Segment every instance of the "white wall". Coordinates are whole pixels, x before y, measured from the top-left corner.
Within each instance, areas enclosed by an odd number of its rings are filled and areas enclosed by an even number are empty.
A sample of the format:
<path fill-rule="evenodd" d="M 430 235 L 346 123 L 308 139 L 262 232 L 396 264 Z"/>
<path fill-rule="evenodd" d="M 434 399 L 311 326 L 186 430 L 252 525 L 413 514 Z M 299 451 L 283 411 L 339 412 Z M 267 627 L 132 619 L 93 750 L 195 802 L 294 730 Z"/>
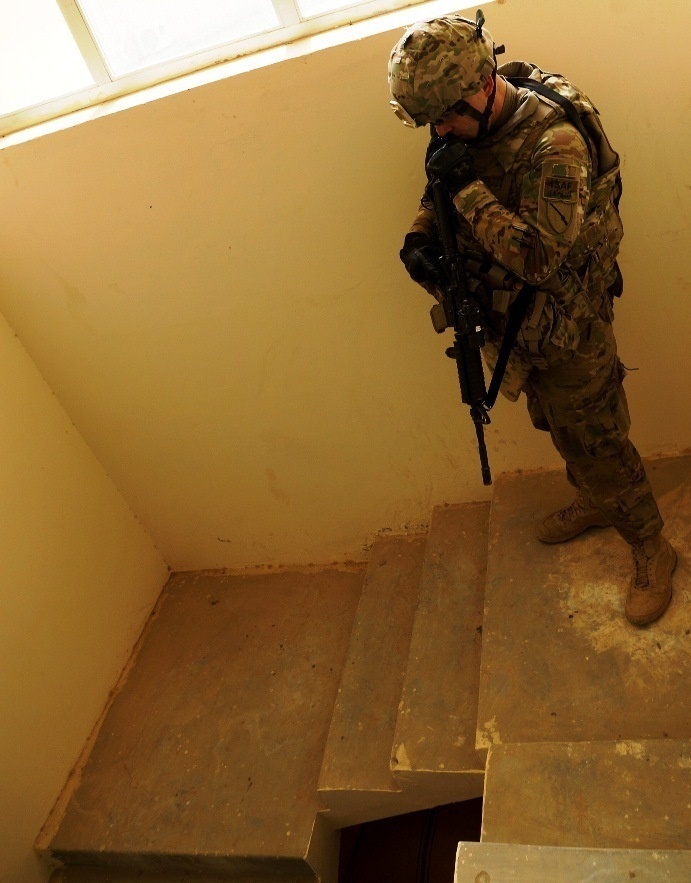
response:
<path fill-rule="evenodd" d="M 0 880 L 4 883 L 38 883 L 47 878 L 47 870 L 33 853 L 33 843 L 67 778 L 124 665 L 167 576 L 167 566 L 46 385 L 4 319 L 0 318 L 0 609 Z"/>
<path fill-rule="evenodd" d="M 361 557 L 375 530 L 425 522 L 433 503 L 484 498 L 469 417 L 460 403 L 455 372 L 428 320 L 428 298 L 406 278 L 396 255 L 421 190 L 425 133 L 405 130 L 387 107 L 386 62 L 399 30 L 346 44 L 226 79 L 0 151 L 0 306 L 81 432 L 174 569 L 318 562 Z M 689 0 L 509 0 L 485 6 L 488 27 L 512 58 L 527 58 L 567 73 L 592 94 L 624 163 L 626 232 L 622 256 L 627 292 L 618 307 L 617 325 L 624 363 L 636 368 L 627 385 L 634 418 L 633 438 L 645 454 L 691 444 L 685 358 L 691 272 L 688 243 L 691 194 L 685 169 L 691 147 L 688 123 L 691 77 L 686 43 L 691 24 Z M 558 464 L 546 438 L 533 431 L 522 406 L 500 403 L 487 436 L 493 472 Z"/>

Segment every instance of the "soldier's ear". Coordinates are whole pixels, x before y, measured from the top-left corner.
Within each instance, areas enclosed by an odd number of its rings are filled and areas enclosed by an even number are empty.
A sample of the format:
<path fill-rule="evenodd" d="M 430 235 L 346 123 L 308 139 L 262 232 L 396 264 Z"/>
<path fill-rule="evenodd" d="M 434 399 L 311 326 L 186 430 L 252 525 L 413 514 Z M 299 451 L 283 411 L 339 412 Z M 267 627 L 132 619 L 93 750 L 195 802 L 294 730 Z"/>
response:
<path fill-rule="evenodd" d="M 485 94 L 488 98 L 492 91 L 493 87 L 493 80 L 492 76 L 487 76 L 483 82 L 481 91 Z"/>

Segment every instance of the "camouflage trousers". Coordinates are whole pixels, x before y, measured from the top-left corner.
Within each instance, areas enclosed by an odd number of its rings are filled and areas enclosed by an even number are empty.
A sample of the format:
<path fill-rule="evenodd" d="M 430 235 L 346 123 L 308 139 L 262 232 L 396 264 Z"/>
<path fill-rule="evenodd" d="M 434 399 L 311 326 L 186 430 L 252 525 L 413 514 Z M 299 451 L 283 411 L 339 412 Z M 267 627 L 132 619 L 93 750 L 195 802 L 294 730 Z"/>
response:
<path fill-rule="evenodd" d="M 553 443 L 565 462 L 569 481 L 587 495 L 627 542 L 632 543 L 653 537 L 661 531 L 663 522 L 638 452 L 629 439 L 630 415 L 622 383 L 625 371 L 617 355 L 616 343 L 611 324 L 594 318 L 581 329 L 581 341 L 572 359 L 543 371 L 533 368 L 524 387 L 528 401 L 528 409 L 533 425 L 541 430 L 550 432 Z"/>

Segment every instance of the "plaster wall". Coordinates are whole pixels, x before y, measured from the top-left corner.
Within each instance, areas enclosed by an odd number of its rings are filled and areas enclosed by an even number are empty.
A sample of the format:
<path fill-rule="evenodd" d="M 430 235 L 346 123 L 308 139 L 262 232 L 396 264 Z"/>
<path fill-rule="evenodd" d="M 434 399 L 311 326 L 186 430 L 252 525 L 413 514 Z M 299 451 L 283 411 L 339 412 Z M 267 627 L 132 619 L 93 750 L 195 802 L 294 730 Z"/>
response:
<path fill-rule="evenodd" d="M 41 883 L 49 871 L 33 853 L 33 844 L 134 646 L 168 573 L 166 564 L 54 397 L 4 319 L 0 318 L 0 507 L 0 785 L 0 882 L 5 883 Z"/>
<path fill-rule="evenodd" d="M 484 499 L 470 419 L 461 403 L 454 369 L 428 319 L 429 298 L 405 277 L 397 253 L 422 189 L 425 133 L 404 129 L 387 108 L 386 61 L 400 29 L 265 66 L 0 151 L 0 307 L 93 451 L 175 570 L 362 559 L 375 531 L 424 524 L 435 502 Z M 564 72 L 590 92 L 623 159 L 625 237 L 621 259 L 627 285 L 616 319 L 622 359 L 632 370 L 627 385 L 634 420 L 633 439 L 645 454 L 691 445 L 691 420 L 685 371 L 689 318 L 691 183 L 689 179 L 691 70 L 685 40 L 691 26 L 691 6 L 684 0 L 541 0 L 507 0 L 486 6 L 487 25 L 510 58 L 525 58 Z M 498 471 L 558 465 L 547 438 L 531 429 L 523 405 L 499 402 L 487 434 L 492 469 Z M 662 59 L 670 60 L 673 77 L 659 74 Z"/>

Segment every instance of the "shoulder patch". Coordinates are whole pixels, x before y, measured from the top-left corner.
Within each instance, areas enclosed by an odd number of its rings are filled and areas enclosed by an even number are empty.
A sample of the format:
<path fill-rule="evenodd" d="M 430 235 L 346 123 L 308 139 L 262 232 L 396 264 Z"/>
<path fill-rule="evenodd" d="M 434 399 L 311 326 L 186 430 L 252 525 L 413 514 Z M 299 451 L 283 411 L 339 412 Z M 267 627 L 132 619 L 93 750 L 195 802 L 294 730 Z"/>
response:
<path fill-rule="evenodd" d="M 560 177 L 552 175 L 548 175 L 543 178 L 542 185 L 542 198 L 549 200 L 558 200 L 573 204 L 577 201 L 579 186 L 578 178 L 574 177 Z"/>
<path fill-rule="evenodd" d="M 575 226 L 579 208 L 580 180 L 578 167 L 561 162 L 545 162 L 542 169 L 538 205 L 538 222 L 553 234 L 561 236 L 568 236 Z"/>

